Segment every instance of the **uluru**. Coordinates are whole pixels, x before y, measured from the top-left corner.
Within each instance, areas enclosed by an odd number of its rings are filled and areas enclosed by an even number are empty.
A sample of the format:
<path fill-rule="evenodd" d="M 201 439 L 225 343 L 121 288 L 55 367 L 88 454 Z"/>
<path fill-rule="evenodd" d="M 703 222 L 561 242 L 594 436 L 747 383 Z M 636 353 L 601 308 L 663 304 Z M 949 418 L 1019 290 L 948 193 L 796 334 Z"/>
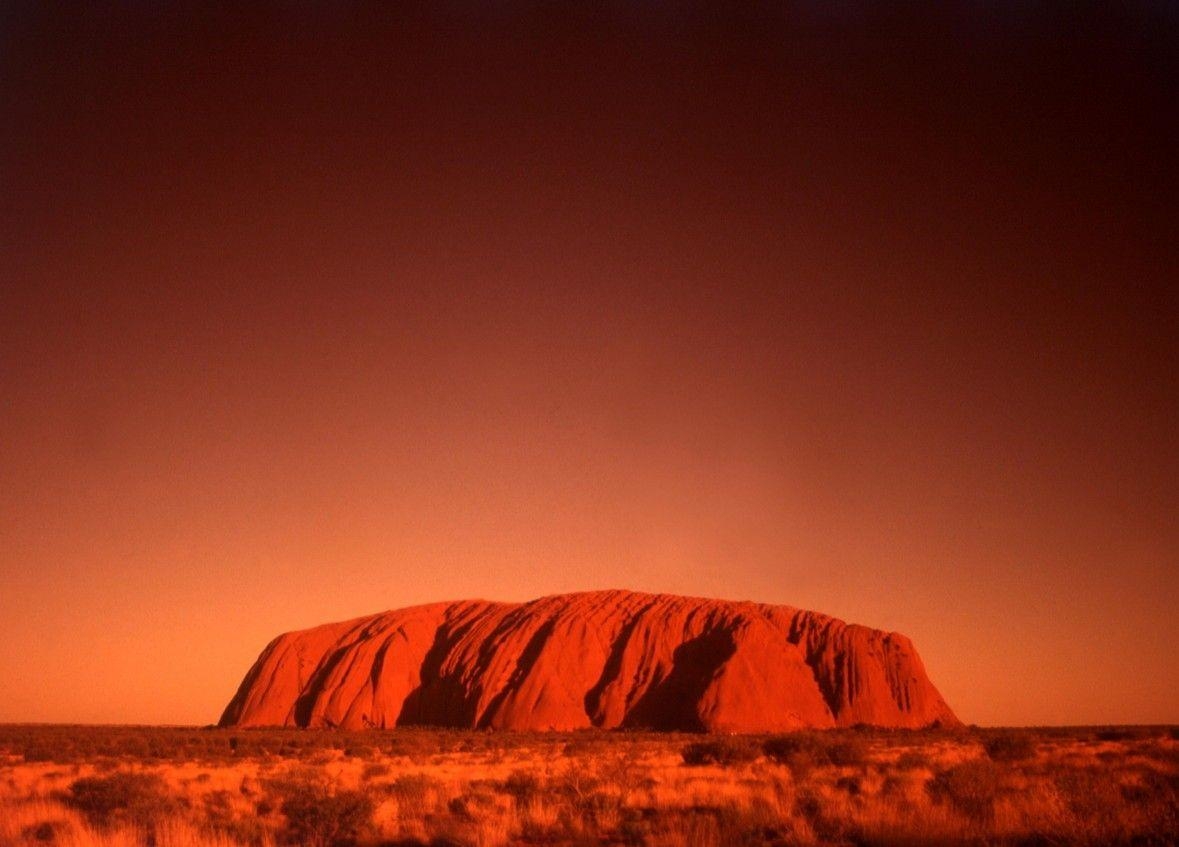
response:
<path fill-rule="evenodd" d="M 515 730 L 640 729 L 719 732 L 753 732 L 866 725 L 911 728 L 960 723 L 928 677 L 909 638 L 788 606 L 621 591 L 602 591 L 548 596 L 520 604 L 477 600 L 437 603 L 396 610 L 280 635 L 264 648 L 220 718 L 221 726 L 288 726 L 357 729 L 417 725 Z"/>

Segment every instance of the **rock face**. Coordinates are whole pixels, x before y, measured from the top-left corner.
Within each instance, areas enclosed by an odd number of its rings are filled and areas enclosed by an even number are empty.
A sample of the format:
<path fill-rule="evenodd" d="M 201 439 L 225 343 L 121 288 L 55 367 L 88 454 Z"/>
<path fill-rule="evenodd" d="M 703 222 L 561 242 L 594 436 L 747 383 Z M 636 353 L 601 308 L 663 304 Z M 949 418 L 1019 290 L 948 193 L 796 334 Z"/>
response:
<path fill-rule="evenodd" d="M 415 725 L 531 730 L 634 727 L 663 730 L 772 731 L 871 724 L 893 728 L 959 724 L 929 679 L 909 639 L 792 607 L 616 591 L 549 596 L 522 604 L 468 601 L 419 606 L 280 635 L 263 650 L 220 719 L 221 726 L 384 727 Z"/>

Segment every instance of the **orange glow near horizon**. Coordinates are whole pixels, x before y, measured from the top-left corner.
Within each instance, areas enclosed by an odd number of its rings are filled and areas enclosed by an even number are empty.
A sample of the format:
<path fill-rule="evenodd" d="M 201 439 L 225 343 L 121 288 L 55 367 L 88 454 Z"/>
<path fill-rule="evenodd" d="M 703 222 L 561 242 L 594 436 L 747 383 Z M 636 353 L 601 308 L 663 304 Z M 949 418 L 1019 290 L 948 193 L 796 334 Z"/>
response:
<path fill-rule="evenodd" d="M 986 724 L 1179 723 L 1177 354 L 1173 224 L 1175 130 L 1165 128 L 1169 51 L 1128 23 L 1113 36 L 1056 43 L 1057 21 L 1031 18 L 1009 28 L 935 17 L 891 40 L 863 20 L 670 20 L 621 12 L 572 22 L 525 11 L 393 21 L 267 16 L 216 22 L 129 10 L 63 20 L 26 9 L 4 24 L 0 226 L 0 721 L 212 723 L 260 650 L 278 632 L 416 603 L 473 597 L 508 600 L 609 587 L 791 604 L 911 636 L 939 690 L 964 721 Z"/>

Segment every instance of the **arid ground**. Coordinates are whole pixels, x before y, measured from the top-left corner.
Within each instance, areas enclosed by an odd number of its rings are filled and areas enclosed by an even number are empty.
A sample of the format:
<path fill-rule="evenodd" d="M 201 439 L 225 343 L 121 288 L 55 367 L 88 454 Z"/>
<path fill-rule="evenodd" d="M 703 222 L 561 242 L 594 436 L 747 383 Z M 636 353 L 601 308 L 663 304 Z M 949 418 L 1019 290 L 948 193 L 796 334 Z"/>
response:
<path fill-rule="evenodd" d="M 475 845 L 530 844 L 723 845 L 760 844 L 1174 844 L 1179 838 L 1179 731 L 1174 728 L 1116 728 L 925 731 L 850 730 L 769 736 L 726 736 L 601 732 L 519 734 L 417 729 L 360 732 L 0 725 L 0 844 L 117 845 Z"/>

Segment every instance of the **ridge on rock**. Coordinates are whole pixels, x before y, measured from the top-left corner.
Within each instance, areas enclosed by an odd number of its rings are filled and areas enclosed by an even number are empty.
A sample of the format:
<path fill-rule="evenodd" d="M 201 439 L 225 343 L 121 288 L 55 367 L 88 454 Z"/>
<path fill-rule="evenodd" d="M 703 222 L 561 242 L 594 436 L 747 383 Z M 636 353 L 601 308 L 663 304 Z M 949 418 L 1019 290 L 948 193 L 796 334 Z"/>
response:
<path fill-rule="evenodd" d="M 520 604 L 474 600 L 417 606 L 280 635 L 263 650 L 222 715 L 219 725 L 363 728 L 418 725 L 519 730 L 567 730 L 590 727 L 722 732 L 841 727 L 863 723 L 892 728 L 960 724 L 929 679 L 912 644 L 905 636 L 850 624 L 825 615 L 784 606 L 621 591 L 601 591 L 550 596 Z"/>

